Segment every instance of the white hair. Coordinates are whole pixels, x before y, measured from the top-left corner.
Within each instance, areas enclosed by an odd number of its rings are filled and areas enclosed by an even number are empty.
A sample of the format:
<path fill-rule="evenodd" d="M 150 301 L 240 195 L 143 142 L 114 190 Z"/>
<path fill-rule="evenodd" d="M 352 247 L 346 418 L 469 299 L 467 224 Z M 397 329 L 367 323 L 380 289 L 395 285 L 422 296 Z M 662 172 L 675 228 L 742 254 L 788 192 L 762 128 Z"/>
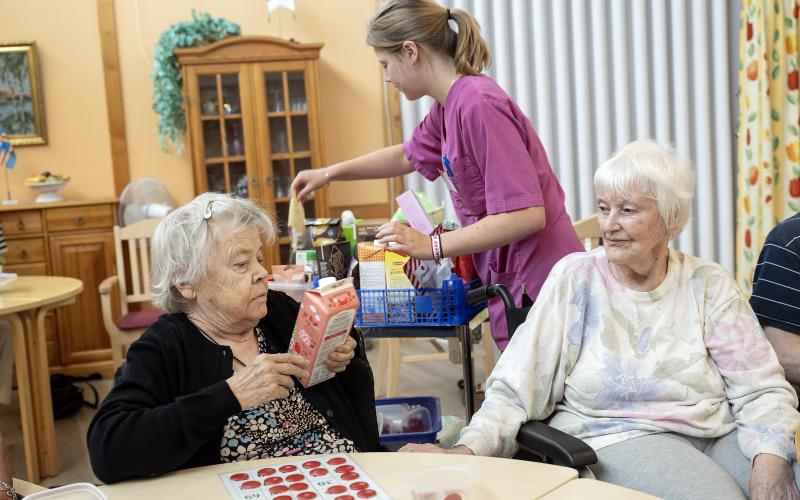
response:
<path fill-rule="evenodd" d="M 273 245 L 277 237 L 277 230 L 273 219 L 262 209 L 249 200 L 219 193 L 205 193 L 167 215 L 157 226 L 152 241 L 152 295 L 154 304 L 169 312 L 186 311 L 191 301 L 182 296 L 176 285 L 196 286 L 205 275 L 216 241 L 229 238 L 232 234 L 244 229 L 256 227 L 268 245 Z"/>
<path fill-rule="evenodd" d="M 641 197 L 652 199 L 656 201 L 660 215 L 671 237 L 675 237 L 685 227 L 689 220 L 694 192 L 694 176 L 689 161 L 680 156 L 675 150 L 661 145 L 651 140 L 638 140 L 627 145 L 599 167 L 594 176 L 594 185 L 596 194 L 605 193 L 620 196 L 624 198 Z"/>

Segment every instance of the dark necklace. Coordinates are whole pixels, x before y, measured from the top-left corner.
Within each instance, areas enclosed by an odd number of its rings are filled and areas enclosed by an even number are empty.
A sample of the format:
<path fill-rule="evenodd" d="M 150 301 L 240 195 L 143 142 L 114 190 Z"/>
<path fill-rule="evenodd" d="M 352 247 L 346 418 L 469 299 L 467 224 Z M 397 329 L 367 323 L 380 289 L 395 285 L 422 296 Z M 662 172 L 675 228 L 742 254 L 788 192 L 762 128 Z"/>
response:
<path fill-rule="evenodd" d="M 219 346 L 220 345 L 214 338 L 209 335 L 196 325 L 195 325 L 199 332 L 206 338 L 213 343 Z M 237 362 L 243 367 L 247 367 L 247 364 L 242 361 L 232 353 L 233 359 Z"/>

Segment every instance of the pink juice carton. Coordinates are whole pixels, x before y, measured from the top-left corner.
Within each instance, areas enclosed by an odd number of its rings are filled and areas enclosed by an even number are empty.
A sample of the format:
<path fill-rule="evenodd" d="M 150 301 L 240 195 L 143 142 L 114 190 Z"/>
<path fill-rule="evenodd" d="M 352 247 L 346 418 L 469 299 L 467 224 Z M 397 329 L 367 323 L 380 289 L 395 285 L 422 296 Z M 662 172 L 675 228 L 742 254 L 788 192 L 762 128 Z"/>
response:
<path fill-rule="evenodd" d="M 345 342 L 354 322 L 359 303 L 351 278 L 346 278 L 316 289 L 307 290 L 304 294 L 289 346 L 289 352 L 298 354 L 307 359 L 309 364 L 307 375 L 299 379 L 304 388 L 332 378 L 335 374 L 327 369 L 325 361 L 330 353 Z"/>

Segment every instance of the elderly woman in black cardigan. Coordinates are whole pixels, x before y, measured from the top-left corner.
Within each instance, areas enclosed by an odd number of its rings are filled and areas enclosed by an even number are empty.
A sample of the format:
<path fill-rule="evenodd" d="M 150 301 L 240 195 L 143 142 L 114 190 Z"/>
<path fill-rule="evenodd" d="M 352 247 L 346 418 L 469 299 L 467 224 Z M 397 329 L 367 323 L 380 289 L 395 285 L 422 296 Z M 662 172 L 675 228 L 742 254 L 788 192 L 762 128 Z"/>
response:
<path fill-rule="evenodd" d="M 360 338 L 354 333 L 325 361 L 336 377 L 306 389 L 295 382 L 307 366 L 304 358 L 287 352 L 299 304 L 283 293 L 267 290 L 267 272 L 262 265 L 262 244 L 273 244 L 276 233 L 272 219 L 252 202 L 222 194 L 206 193 L 168 215 L 159 225 L 153 239 L 153 303 L 168 311 L 131 346 L 122 376 L 93 419 L 87 436 L 93 472 L 105 483 L 210 464 L 280 456 L 377 450 L 379 446 L 373 391 L 373 378 Z"/>

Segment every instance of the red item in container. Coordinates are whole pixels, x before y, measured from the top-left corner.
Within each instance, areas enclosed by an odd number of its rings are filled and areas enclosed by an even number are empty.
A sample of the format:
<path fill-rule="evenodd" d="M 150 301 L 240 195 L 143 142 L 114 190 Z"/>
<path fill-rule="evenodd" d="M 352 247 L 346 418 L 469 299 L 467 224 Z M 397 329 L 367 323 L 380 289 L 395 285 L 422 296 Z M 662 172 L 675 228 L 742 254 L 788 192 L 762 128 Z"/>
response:
<path fill-rule="evenodd" d="M 350 489 L 355 490 L 360 490 L 367 489 L 370 485 L 366 482 L 361 481 L 359 482 L 355 482 L 350 485 Z"/>
<path fill-rule="evenodd" d="M 277 485 L 269 488 L 269 492 L 272 494 L 275 494 L 287 492 L 289 489 L 287 486 L 283 485 Z"/>
<path fill-rule="evenodd" d="M 297 470 L 297 467 L 293 465 L 284 465 L 279 468 L 280 471 L 285 473 L 292 472 Z"/>
<path fill-rule="evenodd" d="M 274 485 L 283 482 L 282 478 L 278 476 L 273 476 L 265 479 L 264 482 L 265 485 Z"/>
<path fill-rule="evenodd" d="M 345 486 L 339 485 L 333 485 L 335 486 L 330 486 L 326 491 L 326 493 L 330 494 L 334 494 L 343 493 L 347 490 Z"/>
<path fill-rule="evenodd" d="M 305 478 L 303 474 L 291 474 L 285 477 L 286 481 L 291 482 L 296 482 L 301 481 Z"/>
<path fill-rule="evenodd" d="M 454 272 L 459 278 L 468 283 L 468 282 L 477 277 L 477 272 L 474 263 L 472 255 L 464 255 L 452 258 L 454 265 Z"/>
<path fill-rule="evenodd" d="M 326 469 L 322 468 L 315 468 L 317 469 L 313 469 L 308 473 L 312 476 L 322 476 L 327 474 L 328 472 Z"/>
<path fill-rule="evenodd" d="M 230 477 L 231 480 L 236 481 L 243 481 L 249 478 L 248 474 L 244 473 L 235 473 L 237 474 L 232 474 Z"/>
<path fill-rule="evenodd" d="M 302 464 L 302 467 L 308 469 L 313 469 L 319 467 L 321 464 L 321 462 L 314 460 L 310 461 L 308 461 Z"/>
<path fill-rule="evenodd" d="M 270 476 L 275 474 L 276 472 L 277 471 L 273 468 L 263 468 L 259 470 L 258 470 L 257 474 L 262 477 L 265 476 Z"/>
<path fill-rule="evenodd" d="M 245 481 L 245 482 L 241 484 L 241 488 L 244 489 L 252 489 L 257 488 L 261 486 L 261 483 L 258 481 L 254 481 L 250 480 L 252 481 Z"/>
<path fill-rule="evenodd" d="M 341 476 L 342 480 L 349 481 L 355 480 L 356 479 L 360 477 L 358 473 L 352 472 L 347 472 Z"/>
<path fill-rule="evenodd" d="M 341 474 L 343 473 L 352 472 L 355 468 L 354 466 L 350 465 L 341 465 L 335 469 L 336 472 Z"/>
<path fill-rule="evenodd" d="M 289 489 L 295 491 L 301 491 L 305 490 L 309 488 L 309 484 L 303 483 L 297 482 L 299 483 L 294 483 L 289 486 Z"/>
<path fill-rule="evenodd" d="M 346 459 L 342 457 L 336 457 L 327 461 L 327 463 L 331 465 L 335 465 L 344 464 L 346 461 Z"/>
<path fill-rule="evenodd" d="M 357 495 L 360 498 L 369 498 L 373 497 L 377 495 L 376 491 L 375 491 L 371 489 L 365 489 L 358 492 Z"/>

